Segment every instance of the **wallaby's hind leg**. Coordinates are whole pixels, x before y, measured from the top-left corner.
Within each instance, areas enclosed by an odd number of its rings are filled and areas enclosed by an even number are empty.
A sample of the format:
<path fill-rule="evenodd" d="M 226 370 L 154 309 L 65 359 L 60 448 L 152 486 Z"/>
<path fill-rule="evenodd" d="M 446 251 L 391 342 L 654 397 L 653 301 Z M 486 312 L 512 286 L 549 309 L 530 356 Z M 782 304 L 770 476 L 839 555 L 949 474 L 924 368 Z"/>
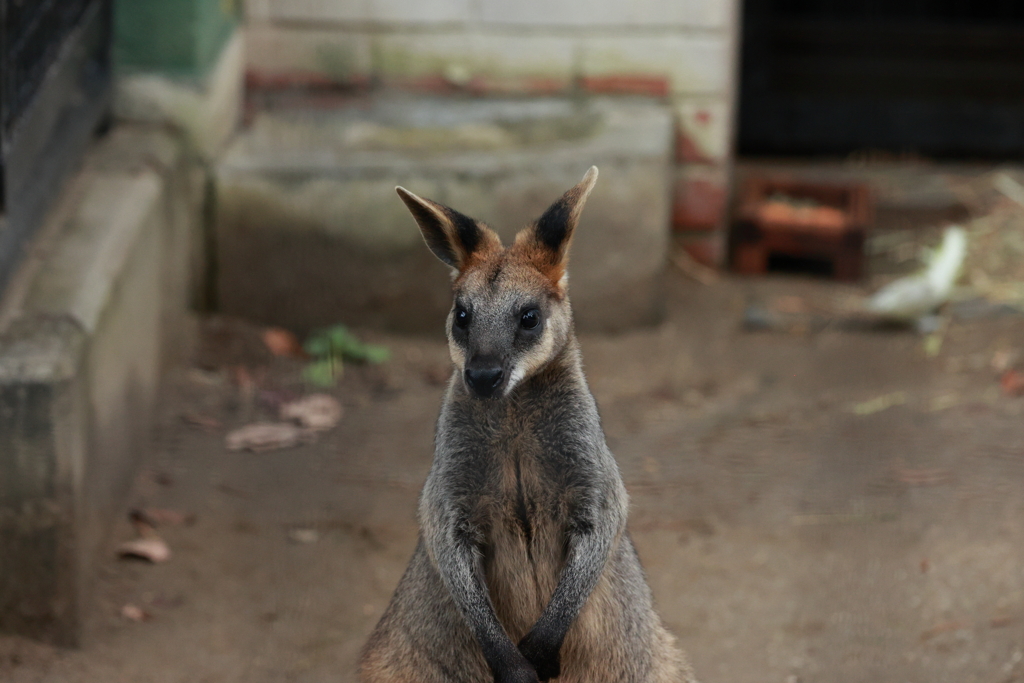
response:
<path fill-rule="evenodd" d="M 558 683 L 696 683 L 692 670 L 684 655 L 677 647 L 674 639 L 659 623 L 642 636 L 642 640 L 633 632 L 634 641 L 630 642 L 626 636 L 600 644 L 592 641 L 585 643 L 568 641 L 563 652 L 563 668 Z M 632 650 L 637 645 L 642 646 Z"/>
<path fill-rule="evenodd" d="M 690 664 L 683 652 L 678 648 L 675 637 L 659 624 L 657 631 L 655 650 L 655 665 L 652 671 L 651 683 L 697 683 L 696 677 Z"/>
<path fill-rule="evenodd" d="M 684 655 L 677 646 L 675 639 L 662 625 L 653 607 L 652 598 L 630 538 L 626 533 L 611 558 L 602 578 L 569 633 L 563 649 L 563 671 L 558 683 L 695 683 L 695 677 Z"/>

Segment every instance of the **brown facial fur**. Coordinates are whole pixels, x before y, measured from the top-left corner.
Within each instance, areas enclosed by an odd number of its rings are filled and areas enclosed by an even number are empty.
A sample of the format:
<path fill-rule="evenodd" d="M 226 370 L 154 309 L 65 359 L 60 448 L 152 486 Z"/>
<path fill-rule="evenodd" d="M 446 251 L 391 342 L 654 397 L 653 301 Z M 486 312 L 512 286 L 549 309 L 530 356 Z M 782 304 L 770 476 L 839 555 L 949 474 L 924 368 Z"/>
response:
<path fill-rule="evenodd" d="M 560 299 L 566 296 L 566 288 L 559 285 L 561 274 L 554 278 L 550 275 L 552 266 L 546 259 L 550 256 L 543 249 L 531 242 L 524 240 L 520 245 L 520 238 L 530 233 L 533 228 L 527 228 L 520 232 L 514 244 L 507 248 L 499 248 L 483 253 L 474 254 L 467 262 L 466 267 L 460 270 L 453 283 L 453 289 L 458 293 L 469 280 L 493 283 L 502 277 L 502 286 L 525 292 L 532 292 Z"/>
<path fill-rule="evenodd" d="M 504 311 L 513 317 L 520 306 L 528 302 L 538 304 L 544 317 L 544 327 L 539 340 L 528 348 L 506 354 L 510 379 L 506 390 L 506 394 L 523 380 L 532 376 L 554 358 L 571 341 L 572 317 L 566 290 L 566 280 L 554 281 L 537 268 L 533 253 L 514 245 L 477 260 L 456 277 L 453 287 L 456 301 L 471 305 L 475 308 Z M 453 328 L 455 308 L 449 315 L 447 325 L 450 355 L 459 373 L 463 373 L 467 360 L 467 349 L 456 340 Z M 491 335 L 497 338 L 502 330 L 495 328 Z M 481 331 L 478 336 L 487 337 L 487 331 Z"/>
<path fill-rule="evenodd" d="M 507 250 L 510 261 L 527 267 L 542 277 L 552 296 L 560 299 L 566 296 L 567 290 L 565 277 L 566 273 L 567 259 L 558 255 L 537 241 L 535 235 L 535 228 L 531 226 L 518 233 L 514 242 Z"/>

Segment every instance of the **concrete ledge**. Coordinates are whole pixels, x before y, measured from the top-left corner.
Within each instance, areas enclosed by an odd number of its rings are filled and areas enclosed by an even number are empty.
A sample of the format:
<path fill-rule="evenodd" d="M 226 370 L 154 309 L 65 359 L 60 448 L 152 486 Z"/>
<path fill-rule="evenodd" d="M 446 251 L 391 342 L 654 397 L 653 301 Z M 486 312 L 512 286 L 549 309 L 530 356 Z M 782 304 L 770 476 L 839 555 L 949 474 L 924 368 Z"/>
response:
<path fill-rule="evenodd" d="M 162 363 L 180 337 L 188 296 L 188 253 L 201 216 L 201 204 L 189 192 L 189 171 L 181 145 L 165 132 L 126 128 L 116 129 L 88 154 L 68 210 L 53 217 L 61 222 L 42 231 L 54 236 L 49 244 L 36 246 L 44 253 L 16 294 L 5 299 L 0 332 L 0 548 L 0 629 L 65 645 L 78 644 L 85 616 L 92 563 L 125 496 L 148 425 Z"/>
<path fill-rule="evenodd" d="M 124 270 L 141 235 L 139 230 L 151 221 L 162 189 L 160 177 L 151 171 L 136 176 L 96 175 L 88 189 L 73 223 L 40 273 L 25 304 L 26 311 L 51 316 L 65 315 L 74 320 L 88 335 L 96 332 L 100 319 L 117 283 L 117 274 Z"/>
<path fill-rule="evenodd" d="M 5 552 L 0 568 L 0 629 L 69 646 L 78 642 L 78 626 L 82 614 L 83 580 L 81 549 L 75 530 L 81 527 L 77 502 L 81 497 L 82 471 L 88 439 L 88 409 L 83 384 L 75 379 L 84 357 L 85 336 L 72 320 L 18 321 L 0 342 L 0 544 Z"/>

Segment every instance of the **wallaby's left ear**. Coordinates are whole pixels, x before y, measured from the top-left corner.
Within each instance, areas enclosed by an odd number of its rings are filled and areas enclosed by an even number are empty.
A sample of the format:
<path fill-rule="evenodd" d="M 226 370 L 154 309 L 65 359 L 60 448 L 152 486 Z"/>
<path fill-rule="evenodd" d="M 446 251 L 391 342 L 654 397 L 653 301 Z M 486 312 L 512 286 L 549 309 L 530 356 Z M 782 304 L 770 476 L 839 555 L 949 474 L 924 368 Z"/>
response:
<path fill-rule="evenodd" d="M 516 244 L 523 246 L 530 246 L 539 267 L 557 284 L 561 284 L 565 271 L 569 247 L 582 210 L 598 176 L 597 166 L 592 166 L 577 185 L 572 188 L 548 208 L 535 224 L 522 231 L 516 238 Z"/>
<path fill-rule="evenodd" d="M 496 234 L 473 219 L 439 203 L 418 196 L 401 187 L 396 187 L 397 192 L 410 211 L 418 225 L 429 249 L 442 261 L 458 272 L 465 270 L 470 263 L 474 254 L 500 249 L 500 240 Z"/>

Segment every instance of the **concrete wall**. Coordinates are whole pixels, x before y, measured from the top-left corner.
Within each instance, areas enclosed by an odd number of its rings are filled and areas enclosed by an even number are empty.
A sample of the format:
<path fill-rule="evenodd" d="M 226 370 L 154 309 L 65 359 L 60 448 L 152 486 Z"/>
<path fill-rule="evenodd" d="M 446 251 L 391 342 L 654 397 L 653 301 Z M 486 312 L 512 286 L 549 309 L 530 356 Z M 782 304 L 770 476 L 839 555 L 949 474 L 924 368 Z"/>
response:
<path fill-rule="evenodd" d="M 0 305 L 0 629 L 65 645 L 79 644 L 88 609 L 92 566 L 114 519 L 124 514 L 123 502 L 147 431 L 162 365 L 186 350 L 194 245 L 199 238 L 203 211 L 202 185 L 179 140 L 160 129 L 118 126 L 87 152 L 82 169 L 72 180 Z"/>
<path fill-rule="evenodd" d="M 297 0 L 245 0 L 247 69 L 250 85 L 271 87 L 300 84 L 369 84 L 435 91 L 497 93 L 595 92 L 605 94 L 643 94 L 670 100 L 676 115 L 677 135 L 674 228 L 686 235 L 686 248 L 700 261 L 717 263 L 722 256 L 722 235 L 732 152 L 739 0 Z"/>
<path fill-rule="evenodd" d="M 392 190 L 397 183 L 489 223 L 508 245 L 517 230 L 538 217 L 563 192 L 577 183 L 590 164 L 600 167 L 599 189 L 591 195 L 571 255 L 570 278 L 575 319 L 580 331 L 618 331 L 660 321 L 663 301 L 661 279 L 667 259 L 673 116 L 667 107 L 644 98 L 591 97 L 582 103 L 570 98 L 463 98 L 415 96 L 391 92 L 353 98 L 328 110 L 270 111 L 254 113 L 252 124 L 237 138 L 215 171 L 216 218 L 214 225 L 217 303 L 223 312 L 303 332 L 338 322 L 435 335 L 451 306 L 451 285 L 447 271 L 427 250 L 405 207 Z M 368 146 L 351 142 L 372 130 Z M 431 128 L 430 121 L 445 121 L 445 127 Z"/>

